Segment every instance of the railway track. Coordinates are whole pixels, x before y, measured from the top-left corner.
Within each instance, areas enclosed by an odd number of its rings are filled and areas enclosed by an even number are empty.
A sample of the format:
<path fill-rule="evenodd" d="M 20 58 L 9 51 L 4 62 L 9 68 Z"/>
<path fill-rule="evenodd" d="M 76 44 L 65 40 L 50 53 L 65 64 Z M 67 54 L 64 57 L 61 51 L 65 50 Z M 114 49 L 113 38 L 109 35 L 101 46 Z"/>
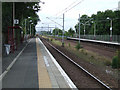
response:
<path fill-rule="evenodd" d="M 62 52 L 58 49 L 48 42 L 46 40 L 42 39 L 42 40 L 45 45 L 53 55 L 56 59 L 58 62 L 69 76 L 75 84 L 77 87 L 78 88 L 99 88 L 103 90 L 104 89 L 112 90 L 112 89 L 100 80 L 86 70 L 81 66 L 78 64 L 73 60 L 67 56 Z"/>

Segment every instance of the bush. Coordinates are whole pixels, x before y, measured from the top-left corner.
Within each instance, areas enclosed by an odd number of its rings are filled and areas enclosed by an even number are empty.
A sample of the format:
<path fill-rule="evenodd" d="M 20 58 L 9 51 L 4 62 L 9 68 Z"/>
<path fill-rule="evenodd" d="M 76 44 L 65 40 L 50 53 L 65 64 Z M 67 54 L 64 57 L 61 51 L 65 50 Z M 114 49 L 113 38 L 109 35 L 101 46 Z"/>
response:
<path fill-rule="evenodd" d="M 112 62 L 112 68 L 120 68 L 120 62 L 118 56 L 114 56 Z"/>
<path fill-rule="evenodd" d="M 68 46 L 71 47 L 71 44 L 69 42 Z"/>
<path fill-rule="evenodd" d="M 107 60 L 103 63 L 107 66 L 111 66 L 111 62 Z"/>
<path fill-rule="evenodd" d="M 53 41 L 52 37 L 51 39 L 51 43 Z"/>
<path fill-rule="evenodd" d="M 81 47 L 80 43 L 79 43 L 75 46 L 75 47 L 78 51 Z"/>

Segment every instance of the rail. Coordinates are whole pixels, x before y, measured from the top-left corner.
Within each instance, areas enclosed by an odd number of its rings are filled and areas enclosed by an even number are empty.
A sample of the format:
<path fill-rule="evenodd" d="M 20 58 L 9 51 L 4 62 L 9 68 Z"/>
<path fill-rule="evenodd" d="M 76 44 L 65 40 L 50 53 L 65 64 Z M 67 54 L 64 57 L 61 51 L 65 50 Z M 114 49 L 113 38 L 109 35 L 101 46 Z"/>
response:
<path fill-rule="evenodd" d="M 47 42 L 49 45 L 59 53 L 70 61 L 82 70 L 86 73 L 91 77 L 94 79 L 107 89 L 112 90 L 112 89 L 100 80 L 89 72 L 81 66 L 75 62 L 73 61 L 75 60 L 73 60 L 66 55 L 55 47 L 51 44 Z"/>

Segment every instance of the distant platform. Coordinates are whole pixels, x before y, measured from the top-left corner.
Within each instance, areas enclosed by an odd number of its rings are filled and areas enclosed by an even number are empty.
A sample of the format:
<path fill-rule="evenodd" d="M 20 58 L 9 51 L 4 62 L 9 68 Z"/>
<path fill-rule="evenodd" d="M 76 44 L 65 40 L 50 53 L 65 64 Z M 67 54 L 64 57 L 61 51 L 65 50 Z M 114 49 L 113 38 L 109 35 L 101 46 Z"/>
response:
<path fill-rule="evenodd" d="M 114 45 L 120 45 L 120 43 L 114 42 L 103 41 L 97 40 L 84 39 L 80 39 L 81 41 L 85 41 L 97 43 L 107 44 Z M 75 38 L 67 37 L 67 39 L 78 40 L 79 40 L 79 38 Z"/>

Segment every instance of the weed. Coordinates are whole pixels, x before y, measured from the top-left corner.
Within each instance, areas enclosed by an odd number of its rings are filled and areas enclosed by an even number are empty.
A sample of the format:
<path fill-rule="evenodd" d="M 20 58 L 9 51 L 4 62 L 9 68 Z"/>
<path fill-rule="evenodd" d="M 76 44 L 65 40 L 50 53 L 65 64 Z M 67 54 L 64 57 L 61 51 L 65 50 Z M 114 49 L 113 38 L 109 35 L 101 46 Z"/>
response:
<path fill-rule="evenodd" d="M 84 52 L 83 48 L 82 50 L 81 48 L 81 52 Z"/>
<path fill-rule="evenodd" d="M 92 54 L 91 57 L 93 60 L 95 58 Z"/>
<path fill-rule="evenodd" d="M 51 43 L 53 41 L 52 37 L 51 39 Z"/>
<path fill-rule="evenodd" d="M 75 47 L 78 51 L 81 47 L 80 43 L 79 43 L 75 46 Z"/>
<path fill-rule="evenodd" d="M 107 60 L 106 59 L 104 63 L 106 66 L 110 66 L 111 64 L 111 62 Z"/>
<path fill-rule="evenodd" d="M 120 51 L 117 51 L 116 54 L 117 55 L 113 57 L 112 62 L 112 68 L 120 68 L 120 58 L 119 57 Z"/>
<path fill-rule="evenodd" d="M 71 44 L 69 42 L 68 46 L 71 47 Z"/>

